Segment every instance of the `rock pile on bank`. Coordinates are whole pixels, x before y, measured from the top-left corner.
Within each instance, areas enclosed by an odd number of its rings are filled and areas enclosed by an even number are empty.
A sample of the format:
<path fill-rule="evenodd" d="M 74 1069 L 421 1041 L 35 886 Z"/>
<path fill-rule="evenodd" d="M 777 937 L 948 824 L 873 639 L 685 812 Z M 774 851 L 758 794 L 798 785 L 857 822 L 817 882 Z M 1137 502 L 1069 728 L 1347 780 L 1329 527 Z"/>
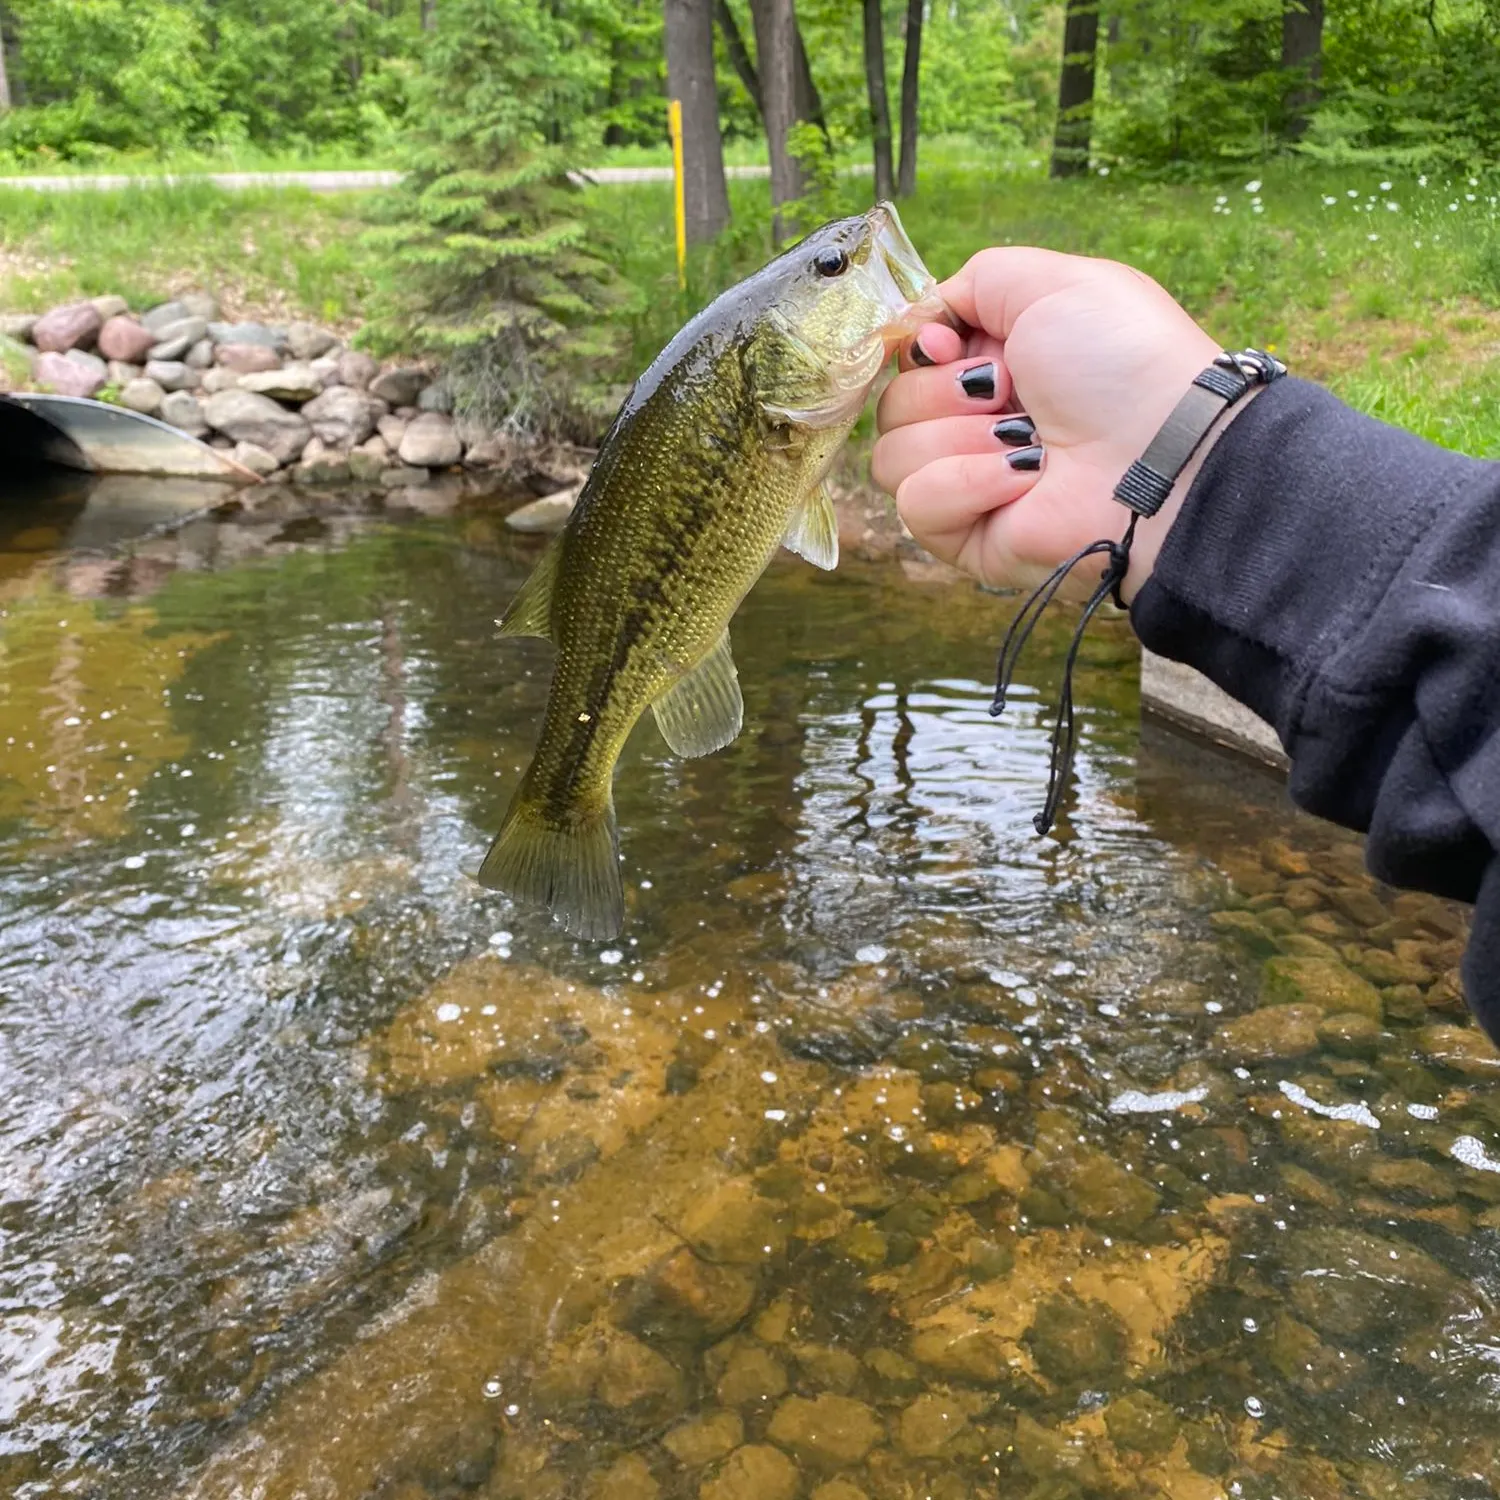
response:
<path fill-rule="evenodd" d="M 53 308 L 40 315 L 0 315 L 0 389 L 31 389 L 107 400 L 159 419 L 228 453 L 249 471 L 315 483 L 358 480 L 408 486 L 454 466 L 489 467 L 503 463 L 507 453 L 497 437 L 454 420 L 452 395 L 438 373 L 419 365 L 383 365 L 326 329 L 307 323 L 224 322 L 217 299 L 207 292 L 190 292 L 135 314 L 120 296 L 105 296 Z"/>

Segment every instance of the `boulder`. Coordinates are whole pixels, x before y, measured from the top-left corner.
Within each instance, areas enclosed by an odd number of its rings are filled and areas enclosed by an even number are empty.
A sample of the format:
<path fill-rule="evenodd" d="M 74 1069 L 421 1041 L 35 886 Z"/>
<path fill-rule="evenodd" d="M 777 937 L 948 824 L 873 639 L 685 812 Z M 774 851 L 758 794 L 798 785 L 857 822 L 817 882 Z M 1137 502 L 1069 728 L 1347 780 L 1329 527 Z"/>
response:
<path fill-rule="evenodd" d="M 377 430 L 392 452 L 397 451 L 408 426 L 408 419 L 394 415 L 383 415 L 377 419 Z"/>
<path fill-rule="evenodd" d="M 114 294 L 108 294 L 89 299 L 102 320 L 107 323 L 110 319 L 128 314 L 128 302 L 124 297 Z"/>
<path fill-rule="evenodd" d="M 714 1476 L 703 1483 L 698 1490 L 699 1500 L 794 1500 L 801 1491 L 800 1473 L 793 1461 L 776 1448 L 766 1444 L 750 1444 L 735 1450 Z"/>
<path fill-rule="evenodd" d="M 203 415 L 203 409 L 197 398 L 188 391 L 178 390 L 164 395 L 159 414 L 162 420 L 194 436 L 203 436 L 209 431 Z"/>
<path fill-rule="evenodd" d="M 1319 1044 L 1318 1027 L 1324 1013 L 1318 1006 L 1310 1004 L 1268 1006 L 1230 1021 L 1220 1027 L 1213 1038 L 1213 1049 L 1229 1062 L 1253 1064 L 1291 1059 L 1316 1050 Z"/>
<path fill-rule="evenodd" d="M 430 382 L 426 371 L 417 367 L 399 367 L 380 374 L 370 381 L 369 388 L 373 394 L 388 402 L 394 408 L 412 405 L 420 393 Z"/>
<path fill-rule="evenodd" d="M 106 377 L 103 361 L 94 370 L 55 351 L 49 350 L 38 354 L 33 362 L 33 379 L 39 387 L 63 396 L 92 397 L 105 385 Z"/>
<path fill-rule="evenodd" d="M 338 383 L 358 389 L 366 389 L 378 374 L 378 364 L 370 355 L 359 351 L 348 350 L 338 355 Z"/>
<path fill-rule="evenodd" d="M 316 374 L 325 390 L 341 383 L 339 377 L 339 359 L 333 355 L 326 355 L 309 360 L 309 368 Z"/>
<path fill-rule="evenodd" d="M 252 321 L 237 323 L 212 322 L 208 324 L 208 333 L 216 345 L 225 344 L 257 344 L 280 351 L 286 348 L 286 334 L 284 329 L 271 327 L 262 323 Z"/>
<path fill-rule="evenodd" d="M 321 385 L 317 377 L 306 364 L 292 363 L 281 369 L 244 375 L 239 380 L 240 388 L 253 393 L 269 396 L 281 401 L 299 404 L 312 399 L 320 393 Z"/>
<path fill-rule="evenodd" d="M 201 389 L 205 394 L 214 394 L 220 391 L 238 387 L 240 376 L 234 370 L 219 366 L 214 366 L 202 372 Z"/>
<path fill-rule="evenodd" d="M 459 462 L 462 456 L 462 446 L 450 418 L 440 413 L 423 413 L 409 424 L 399 444 L 398 452 L 403 464 L 433 468 L 442 468 Z M 372 393 L 380 394 L 376 387 L 372 387 Z"/>
<path fill-rule="evenodd" d="M 157 341 L 155 335 L 134 319 L 126 316 L 114 316 L 104 323 L 98 335 L 97 343 L 98 351 L 108 359 L 140 364 Z"/>
<path fill-rule="evenodd" d="M 1279 956 L 1266 960 L 1262 970 L 1262 994 L 1264 1003 L 1275 1005 L 1311 1004 L 1328 1014 L 1359 1012 L 1378 1022 L 1382 1019 L 1382 1006 L 1379 993 L 1372 984 L 1337 961 L 1310 957 Z"/>
<path fill-rule="evenodd" d="M 88 348 L 92 346 L 103 326 L 103 320 L 94 306 L 86 301 L 53 308 L 38 318 L 31 331 L 31 340 L 40 351 L 62 353 L 76 347 Z"/>
<path fill-rule="evenodd" d="M 288 326 L 286 332 L 288 349 L 294 359 L 308 361 L 318 358 L 334 348 L 337 342 L 335 336 L 311 324 L 303 322 L 294 322 Z"/>
<path fill-rule="evenodd" d="M 238 442 L 253 443 L 275 456 L 279 463 L 288 463 L 299 457 L 311 434 L 310 425 L 300 414 L 290 411 L 265 395 L 240 389 L 219 392 L 209 397 L 204 404 L 205 419 L 211 428 Z"/>
<path fill-rule="evenodd" d="M 382 475 L 390 466 L 389 456 L 370 453 L 358 448 L 349 453 L 348 462 L 350 476 L 355 480 L 367 483 L 374 483 L 379 481 Z"/>
<path fill-rule="evenodd" d="M 92 375 L 96 375 L 107 381 L 108 377 L 108 363 L 95 354 L 76 348 L 68 351 L 64 357 Z"/>
<path fill-rule="evenodd" d="M 508 446 L 498 434 L 490 433 L 479 436 L 465 446 L 464 465 L 475 468 L 495 468 L 504 466 L 512 455 Z"/>
<path fill-rule="evenodd" d="M 149 360 L 144 369 L 145 376 L 154 380 L 165 390 L 195 389 L 201 381 L 201 373 L 178 361 Z"/>
<path fill-rule="evenodd" d="M 357 446 L 356 450 L 370 456 L 380 458 L 388 463 L 391 457 L 392 450 L 382 437 L 378 433 L 371 436 Z"/>
<path fill-rule="evenodd" d="M 280 361 L 275 349 L 265 344 L 222 342 L 215 347 L 215 359 L 217 364 L 241 374 L 247 374 L 273 370 L 279 367 Z"/>
<path fill-rule="evenodd" d="M 421 411 L 430 411 L 451 414 L 454 408 L 454 399 L 451 391 L 444 383 L 436 383 L 426 387 L 420 391 L 416 399 L 417 408 Z"/>
<path fill-rule="evenodd" d="M 153 379 L 142 377 L 130 381 L 120 391 L 118 403 L 129 409 L 149 415 L 155 415 L 159 412 L 166 394 L 161 386 Z"/>
<path fill-rule="evenodd" d="M 184 356 L 184 361 L 191 368 L 206 370 L 214 364 L 214 347 L 211 341 L 205 337 L 190 347 Z"/>
<path fill-rule="evenodd" d="M 312 423 L 314 432 L 329 446 L 345 451 L 363 442 L 370 437 L 382 412 L 381 404 L 369 392 L 335 384 L 307 403 L 302 414 Z"/>
<path fill-rule="evenodd" d="M 426 468 L 418 468 L 402 464 L 383 469 L 379 477 L 379 483 L 384 487 L 389 489 L 426 484 L 430 477 Z"/>
<path fill-rule="evenodd" d="M 109 360 L 106 367 L 107 383 L 118 388 L 122 388 L 131 381 L 141 377 L 143 372 L 141 366 L 116 360 Z"/>
<path fill-rule="evenodd" d="M 219 319 L 220 313 L 218 301 L 212 294 L 201 290 L 195 290 L 183 294 L 179 300 L 187 316 L 200 317 L 208 321 Z"/>
<path fill-rule="evenodd" d="M 241 440 L 232 447 L 231 456 L 236 462 L 255 473 L 264 477 L 274 472 L 280 465 L 275 455 L 256 443 Z"/>
<path fill-rule="evenodd" d="M 551 534 L 561 530 L 574 509 L 578 492 L 575 487 L 536 500 L 522 506 L 505 516 L 505 525 L 511 530 L 532 534 Z"/>
<path fill-rule="evenodd" d="M 190 317 L 177 320 L 153 330 L 158 341 L 150 352 L 150 357 L 160 359 L 178 359 L 200 340 L 207 337 L 208 325 L 206 320 Z"/>
<path fill-rule="evenodd" d="M 313 484 L 346 482 L 352 476 L 349 461 L 338 452 L 325 451 L 311 458 L 305 457 L 292 469 L 292 476 L 297 482 Z"/>
<path fill-rule="evenodd" d="M 0 336 L 16 340 L 25 343 L 31 340 L 33 330 L 38 319 L 36 315 L 28 314 L 2 314 L 0 318 Z"/>
<path fill-rule="evenodd" d="M 172 300 L 154 307 L 141 315 L 140 322 L 148 329 L 156 333 L 172 323 L 194 316 L 184 301 Z"/>
<path fill-rule="evenodd" d="M 886 1435 L 884 1425 L 872 1408 L 852 1398 L 825 1393 L 813 1399 L 792 1395 L 779 1404 L 767 1429 L 767 1436 L 779 1447 L 788 1450 L 802 1463 L 821 1468 L 841 1468 L 861 1463 L 872 1448 Z"/>

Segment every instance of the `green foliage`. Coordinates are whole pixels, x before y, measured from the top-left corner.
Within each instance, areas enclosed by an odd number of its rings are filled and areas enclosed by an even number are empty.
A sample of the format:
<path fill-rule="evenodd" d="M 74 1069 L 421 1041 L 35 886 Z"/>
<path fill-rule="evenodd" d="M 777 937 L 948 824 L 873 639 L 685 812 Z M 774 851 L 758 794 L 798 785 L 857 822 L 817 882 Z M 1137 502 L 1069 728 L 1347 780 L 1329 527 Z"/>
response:
<path fill-rule="evenodd" d="M 587 6 L 540 7 L 525 0 L 444 0 L 413 94 L 415 119 L 403 184 L 388 201 L 369 242 L 382 261 L 376 317 L 366 334 L 377 347 L 414 349 L 447 356 L 466 405 L 486 421 L 549 429 L 567 426 L 587 403 L 587 388 L 549 378 L 564 360 L 583 371 L 609 351 L 609 337 L 599 315 L 612 297 L 612 274 L 598 253 L 579 207 L 580 189 L 568 176 L 578 159 L 579 123 L 604 71 L 599 54 L 580 45 L 581 28 L 594 17 Z"/>

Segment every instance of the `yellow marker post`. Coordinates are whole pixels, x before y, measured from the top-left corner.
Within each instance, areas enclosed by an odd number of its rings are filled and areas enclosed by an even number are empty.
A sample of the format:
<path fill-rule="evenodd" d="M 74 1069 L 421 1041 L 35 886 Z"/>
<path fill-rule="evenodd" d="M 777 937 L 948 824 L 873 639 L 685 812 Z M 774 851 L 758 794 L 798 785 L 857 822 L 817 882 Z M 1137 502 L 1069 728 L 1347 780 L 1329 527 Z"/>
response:
<path fill-rule="evenodd" d="M 682 105 L 680 99 L 671 99 L 669 103 L 669 129 L 673 154 L 676 246 L 679 286 L 681 290 L 686 290 L 686 223 L 682 125 Z"/>

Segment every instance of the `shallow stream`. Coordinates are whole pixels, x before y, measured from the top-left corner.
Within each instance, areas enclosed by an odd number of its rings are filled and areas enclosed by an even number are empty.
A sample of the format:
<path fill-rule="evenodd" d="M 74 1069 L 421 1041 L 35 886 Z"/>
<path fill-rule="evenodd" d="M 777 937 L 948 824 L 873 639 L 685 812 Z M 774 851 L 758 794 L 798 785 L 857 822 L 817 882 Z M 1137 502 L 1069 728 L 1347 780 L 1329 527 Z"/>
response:
<path fill-rule="evenodd" d="M 75 498 L 0 517 L 0 1494 L 39 1496 L 483 1500 L 956 1500 L 969 1496 L 1439 1500 L 1500 1495 L 1500 1059 L 1468 1022 L 1456 984 L 1463 912 L 1371 885 L 1356 840 L 1288 810 L 1279 786 L 1138 728 L 1134 650 L 1123 620 L 1101 621 L 1084 653 L 1077 796 L 1055 839 L 1031 835 L 1046 776 L 1048 706 L 1068 621 L 1039 636 L 1005 719 L 989 720 L 987 674 L 1012 602 L 896 564 L 846 564 L 832 577 L 780 559 L 733 626 L 747 732 L 723 754 L 683 764 L 643 725 L 617 777 L 630 919 L 618 945 L 581 945 L 470 881 L 529 751 L 546 692 L 549 647 L 495 639 L 494 624 L 538 550 L 500 525 L 501 501 L 412 495 L 207 517 L 111 553 L 68 548 Z"/>

